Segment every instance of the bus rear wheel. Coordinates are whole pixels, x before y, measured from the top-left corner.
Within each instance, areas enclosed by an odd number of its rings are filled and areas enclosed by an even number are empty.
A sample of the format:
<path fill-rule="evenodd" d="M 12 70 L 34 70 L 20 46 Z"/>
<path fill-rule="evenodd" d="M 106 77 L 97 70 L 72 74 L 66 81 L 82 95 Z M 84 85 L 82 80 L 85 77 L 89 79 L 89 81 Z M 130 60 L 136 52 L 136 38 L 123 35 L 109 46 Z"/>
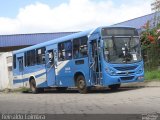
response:
<path fill-rule="evenodd" d="M 36 88 L 36 84 L 35 79 L 31 79 L 30 82 L 30 88 L 33 94 L 34 92 L 34 94 L 38 93 L 38 89 Z"/>
<path fill-rule="evenodd" d="M 88 93 L 88 88 L 86 84 L 84 76 L 80 75 L 79 75 L 76 80 L 77 82 L 77 87 L 80 93 L 84 94 Z"/>
<path fill-rule="evenodd" d="M 113 84 L 115 85 L 110 85 L 109 88 L 114 91 L 119 89 L 120 88 L 120 84 Z"/>

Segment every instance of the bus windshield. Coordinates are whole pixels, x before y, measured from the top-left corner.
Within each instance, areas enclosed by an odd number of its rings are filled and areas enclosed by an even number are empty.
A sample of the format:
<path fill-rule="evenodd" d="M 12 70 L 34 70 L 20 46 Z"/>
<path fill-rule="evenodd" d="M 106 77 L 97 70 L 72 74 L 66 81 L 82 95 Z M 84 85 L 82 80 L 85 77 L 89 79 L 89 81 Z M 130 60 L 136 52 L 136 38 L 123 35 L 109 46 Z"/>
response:
<path fill-rule="evenodd" d="M 131 37 L 127 36 L 129 37 L 108 37 L 103 39 L 104 41 L 104 57 L 107 62 L 114 63 L 132 63 L 137 62 L 141 60 L 141 56 L 140 43 L 139 37 Z"/>

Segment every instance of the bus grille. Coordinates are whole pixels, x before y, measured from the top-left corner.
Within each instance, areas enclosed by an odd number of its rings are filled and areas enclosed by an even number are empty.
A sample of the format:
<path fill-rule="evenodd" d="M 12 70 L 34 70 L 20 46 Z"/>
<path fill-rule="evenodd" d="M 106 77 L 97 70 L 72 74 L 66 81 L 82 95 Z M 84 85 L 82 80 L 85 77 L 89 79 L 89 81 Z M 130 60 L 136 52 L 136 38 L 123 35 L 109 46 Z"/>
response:
<path fill-rule="evenodd" d="M 127 66 L 123 67 L 113 67 L 116 69 L 120 71 L 126 71 L 130 70 L 134 70 L 139 66 Z"/>
<path fill-rule="evenodd" d="M 135 77 L 134 76 L 131 76 L 127 77 L 121 77 L 121 80 L 131 80 Z"/>

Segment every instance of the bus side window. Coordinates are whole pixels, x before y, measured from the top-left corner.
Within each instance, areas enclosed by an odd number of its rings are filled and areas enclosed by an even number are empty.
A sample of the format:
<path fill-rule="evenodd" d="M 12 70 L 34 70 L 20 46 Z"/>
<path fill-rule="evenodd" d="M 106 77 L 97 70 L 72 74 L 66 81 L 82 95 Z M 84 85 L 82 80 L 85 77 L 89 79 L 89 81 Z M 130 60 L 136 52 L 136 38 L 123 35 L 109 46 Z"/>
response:
<path fill-rule="evenodd" d="M 19 68 L 19 72 L 22 72 L 23 70 L 23 57 L 18 57 L 17 60 L 18 58 Z"/>
<path fill-rule="evenodd" d="M 26 66 L 30 66 L 30 51 L 27 51 L 26 53 L 26 57 L 27 61 L 26 59 L 27 63 L 26 61 Z"/>
<path fill-rule="evenodd" d="M 35 55 L 35 50 L 31 50 L 30 53 L 30 64 L 31 66 L 35 65 L 36 61 L 35 59 L 36 53 Z"/>
<path fill-rule="evenodd" d="M 63 61 L 64 59 L 64 43 L 59 43 L 58 46 L 58 59 L 59 61 Z"/>
<path fill-rule="evenodd" d="M 31 51 L 27 51 L 25 54 L 25 66 L 31 66 L 35 65 L 36 62 L 35 57 L 35 50 L 29 50 Z"/>
<path fill-rule="evenodd" d="M 13 68 L 16 69 L 16 55 L 13 55 Z"/>
<path fill-rule="evenodd" d="M 27 57 L 27 52 L 24 53 L 24 58 L 25 66 L 28 66 Z"/>
<path fill-rule="evenodd" d="M 72 59 L 72 43 L 70 39 L 69 41 L 63 42 L 58 44 L 58 57 L 59 61 L 69 60 Z"/>
<path fill-rule="evenodd" d="M 88 51 L 87 42 L 88 38 L 85 36 L 83 37 L 74 39 L 73 42 L 73 55 L 75 59 L 80 58 L 87 57 L 88 56 L 88 52 L 86 51 Z"/>
<path fill-rule="evenodd" d="M 40 48 L 36 50 L 36 63 L 39 64 L 44 64 L 45 62 L 45 48 Z"/>

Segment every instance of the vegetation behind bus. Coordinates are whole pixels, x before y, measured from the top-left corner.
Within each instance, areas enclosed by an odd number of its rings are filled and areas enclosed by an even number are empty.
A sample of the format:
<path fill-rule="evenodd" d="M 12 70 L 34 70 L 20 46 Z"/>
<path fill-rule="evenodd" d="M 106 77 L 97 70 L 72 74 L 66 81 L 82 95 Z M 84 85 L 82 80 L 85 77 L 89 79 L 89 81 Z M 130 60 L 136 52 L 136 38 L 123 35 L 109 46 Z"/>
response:
<path fill-rule="evenodd" d="M 160 23 L 159 23 L 153 27 L 151 29 L 150 22 L 149 20 L 143 27 L 142 25 L 143 32 L 141 34 L 141 39 L 142 53 L 144 61 L 145 71 L 145 80 L 160 80 L 160 69 L 159 71 L 160 65 Z"/>
<path fill-rule="evenodd" d="M 152 80 L 156 81 L 160 81 L 160 70 L 154 70 L 150 71 L 146 71 L 145 74 L 145 80 L 148 81 L 152 81 Z"/>

